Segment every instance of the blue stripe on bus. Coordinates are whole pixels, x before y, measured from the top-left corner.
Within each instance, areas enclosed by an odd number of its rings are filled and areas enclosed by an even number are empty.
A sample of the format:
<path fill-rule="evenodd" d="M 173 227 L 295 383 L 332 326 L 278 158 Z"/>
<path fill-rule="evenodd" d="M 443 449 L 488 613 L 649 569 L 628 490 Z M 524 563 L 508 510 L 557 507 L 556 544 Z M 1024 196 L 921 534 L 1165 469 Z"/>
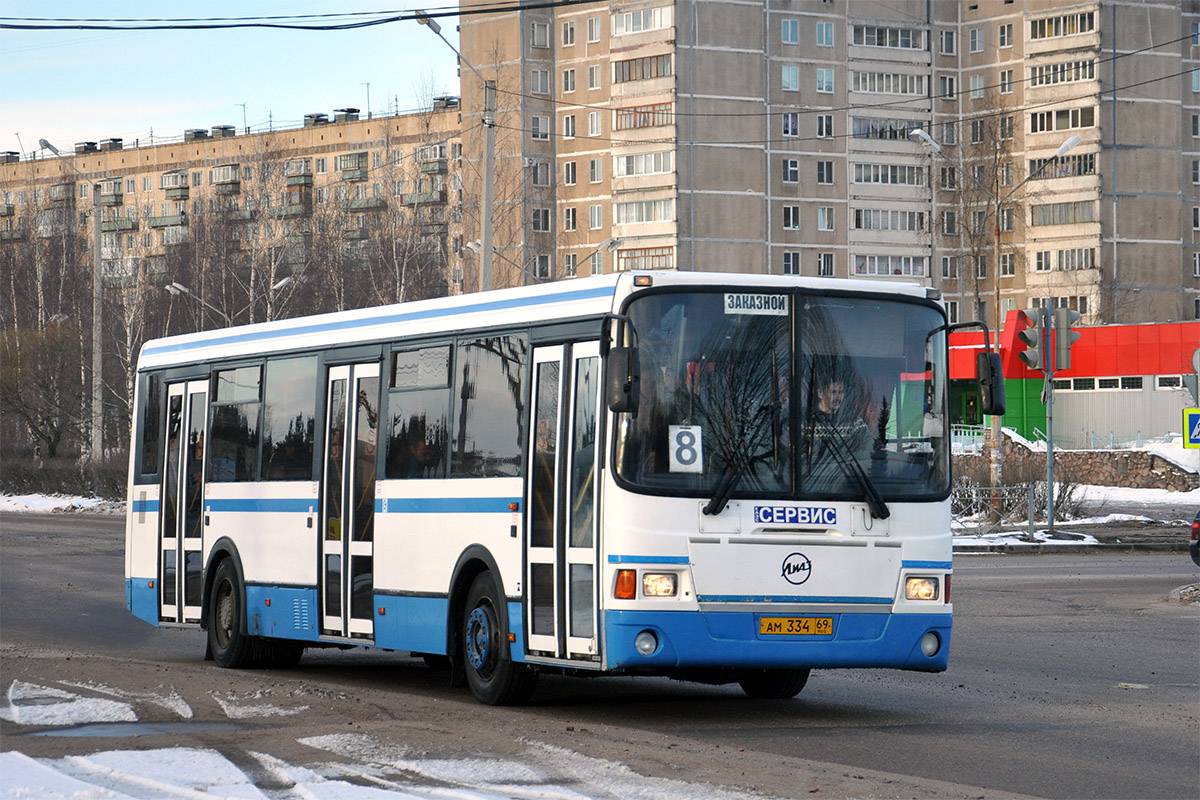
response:
<path fill-rule="evenodd" d="M 152 500 L 134 500 L 131 504 L 131 511 L 134 513 L 156 513 L 159 509 L 159 501 L 156 499 Z"/>
<path fill-rule="evenodd" d="M 671 564 L 690 564 L 688 556 L 648 556 L 626 555 L 610 555 L 608 557 L 608 562 L 617 564 L 628 563 Z"/>
<path fill-rule="evenodd" d="M 783 603 L 848 604 L 862 605 L 869 604 L 890 605 L 894 599 L 890 597 L 825 596 L 767 595 L 697 595 L 698 602 L 760 602 Z"/>
<path fill-rule="evenodd" d="M 952 562 L 948 561 L 919 561 L 915 560 L 909 561 L 902 561 L 902 568 L 930 569 L 952 570 Z"/>
<path fill-rule="evenodd" d="M 198 341 L 173 344 L 164 344 L 144 348 L 141 355 L 146 356 L 183 352 L 189 350 L 222 345 L 241 344 L 266 340 L 383 325 L 502 310 L 592 299 L 614 295 L 614 286 L 604 286 L 592 289 L 567 291 L 536 297 L 521 297 L 499 300 L 492 300 L 454 307 L 400 312 L 360 319 L 346 320 L 342 319 L 308 323 L 262 331 L 232 332 Z"/>
<path fill-rule="evenodd" d="M 315 499 L 279 498 L 207 498 L 204 502 L 206 510 L 214 512 L 248 512 L 271 513 L 291 512 L 298 513 L 305 513 L 318 510 L 318 503 Z"/>
<path fill-rule="evenodd" d="M 377 498 L 375 502 L 375 513 L 509 513 L 511 504 L 520 502 L 520 498 L 511 497 L 438 498 Z M 384 502 L 388 504 L 385 512 Z"/>

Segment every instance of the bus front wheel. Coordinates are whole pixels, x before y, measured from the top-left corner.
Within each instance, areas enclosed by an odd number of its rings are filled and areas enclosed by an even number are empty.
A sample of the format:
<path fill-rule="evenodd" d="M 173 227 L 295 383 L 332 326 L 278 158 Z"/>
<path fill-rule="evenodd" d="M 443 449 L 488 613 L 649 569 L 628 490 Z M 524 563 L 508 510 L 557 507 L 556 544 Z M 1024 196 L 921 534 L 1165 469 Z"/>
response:
<path fill-rule="evenodd" d="M 250 665 L 253 660 L 252 639 L 241 630 L 241 620 L 244 615 L 244 595 L 237 575 L 230 560 L 226 559 L 217 568 L 210 593 L 208 621 L 208 644 L 213 660 L 222 668 L 242 668 Z"/>
<path fill-rule="evenodd" d="M 528 700 L 536 685 L 537 673 L 526 665 L 512 662 L 505 652 L 504 644 L 507 634 L 501 622 L 500 605 L 502 601 L 490 572 L 483 572 L 475 578 L 468 593 L 461 627 L 463 660 L 468 684 L 475 698 L 486 705 L 506 705 L 519 704 Z"/>
<path fill-rule="evenodd" d="M 810 673 L 810 669 L 766 669 L 762 670 L 750 670 L 743 672 L 738 681 L 745 694 L 752 698 L 761 699 L 787 699 L 796 696 L 804 688 Z"/>

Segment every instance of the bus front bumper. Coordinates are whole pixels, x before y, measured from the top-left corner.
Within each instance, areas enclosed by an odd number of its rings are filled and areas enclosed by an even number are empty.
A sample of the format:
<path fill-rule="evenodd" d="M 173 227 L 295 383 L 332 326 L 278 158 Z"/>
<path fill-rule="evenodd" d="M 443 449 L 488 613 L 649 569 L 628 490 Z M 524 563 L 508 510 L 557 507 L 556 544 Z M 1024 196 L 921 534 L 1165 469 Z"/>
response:
<path fill-rule="evenodd" d="M 760 633 L 760 619 L 765 616 L 778 617 L 785 615 L 727 611 L 608 611 L 604 615 L 607 668 L 616 672 L 681 668 L 891 668 L 938 672 L 947 670 L 952 616 L 947 613 L 845 613 L 821 615 L 833 620 L 830 634 Z M 643 634 L 652 634 L 655 649 L 649 650 L 651 639 Z"/>

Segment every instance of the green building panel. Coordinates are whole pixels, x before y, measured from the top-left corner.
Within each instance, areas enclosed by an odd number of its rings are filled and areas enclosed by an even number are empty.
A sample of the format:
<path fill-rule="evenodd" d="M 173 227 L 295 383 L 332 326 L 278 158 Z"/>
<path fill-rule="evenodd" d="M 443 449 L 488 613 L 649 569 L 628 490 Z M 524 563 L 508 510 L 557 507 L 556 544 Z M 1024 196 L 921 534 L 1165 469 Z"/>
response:
<path fill-rule="evenodd" d="M 1041 400 L 1041 395 L 1044 384 L 1044 379 L 1013 379 L 1005 378 L 1006 411 L 1002 419 L 1002 426 L 1013 429 L 1021 436 L 1030 440 L 1043 438 L 1046 426 L 1046 406 Z M 1043 434 L 1039 435 L 1035 432 L 1035 428 Z"/>

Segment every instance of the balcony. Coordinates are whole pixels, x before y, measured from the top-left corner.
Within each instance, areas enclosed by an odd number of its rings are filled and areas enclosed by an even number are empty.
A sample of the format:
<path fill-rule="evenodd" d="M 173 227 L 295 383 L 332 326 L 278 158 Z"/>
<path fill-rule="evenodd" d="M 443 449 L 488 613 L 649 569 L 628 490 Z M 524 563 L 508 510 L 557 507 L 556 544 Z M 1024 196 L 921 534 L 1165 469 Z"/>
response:
<path fill-rule="evenodd" d="M 133 219 L 117 219 L 115 220 L 102 221 L 101 226 L 102 232 L 125 232 L 134 231 L 138 229 L 137 221 Z"/>
<path fill-rule="evenodd" d="M 447 171 L 447 162 L 443 159 L 439 159 L 422 162 L 420 168 L 422 173 L 429 174 L 445 174 Z"/>
<path fill-rule="evenodd" d="M 291 187 L 297 186 L 300 187 L 311 187 L 313 184 L 313 176 L 310 174 L 289 175 L 286 179 L 286 186 Z"/>
<path fill-rule="evenodd" d="M 222 196 L 234 195 L 240 193 L 240 181 L 234 181 L 215 184 L 215 190 L 217 195 Z"/>
<path fill-rule="evenodd" d="M 403 194 L 402 200 L 405 205 L 417 205 L 433 203 L 441 203 L 445 202 L 445 189 L 431 191 L 407 193 Z"/>
<path fill-rule="evenodd" d="M 123 204 L 123 194 L 119 192 L 115 193 L 102 193 L 99 196 L 98 201 L 100 206 L 119 206 Z"/>
<path fill-rule="evenodd" d="M 254 216 L 254 211 L 247 209 L 233 209 L 221 212 L 219 216 L 223 221 L 232 222 L 247 222 L 252 220 Z"/>
<path fill-rule="evenodd" d="M 368 239 L 368 229 L 353 229 L 351 230 L 347 230 L 343 232 L 343 238 L 346 240 L 356 241 Z"/>
<path fill-rule="evenodd" d="M 344 203 L 344 209 L 352 212 L 376 210 L 381 210 L 386 208 L 386 202 L 383 198 L 373 197 L 349 199 Z"/>
<path fill-rule="evenodd" d="M 14 205 L 6 205 L 0 204 L 0 217 L 4 217 L 13 216 L 15 212 Z"/>
<path fill-rule="evenodd" d="M 421 231 L 423 235 L 445 235 L 448 231 L 448 224 L 444 222 L 438 223 L 427 223 L 422 225 Z"/>
<path fill-rule="evenodd" d="M 274 219 L 288 219 L 305 216 L 311 213 L 311 207 L 307 204 L 291 204 L 272 208 L 269 213 Z"/>
<path fill-rule="evenodd" d="M 17 230 L 5 231 L 0 231 L 0 243 L 23 241 L 26 237 L 26 233 L 24 229 L 15 229 Z"/>
<path fill-rule="evenodd" d="M 150 228 L 163 228 L 175 226 L 187 225 L 185 214 L 175 214 L 177 215 L 159 216 L 150 217 L 148 221 Z"/>
<path fill-rule="evenodd" d="M 176 187 L 166 188 L 165 191 L 166 199 L 171 200 L 185 200 L 189 198 L 189 186 L 178 186 Z"/>

